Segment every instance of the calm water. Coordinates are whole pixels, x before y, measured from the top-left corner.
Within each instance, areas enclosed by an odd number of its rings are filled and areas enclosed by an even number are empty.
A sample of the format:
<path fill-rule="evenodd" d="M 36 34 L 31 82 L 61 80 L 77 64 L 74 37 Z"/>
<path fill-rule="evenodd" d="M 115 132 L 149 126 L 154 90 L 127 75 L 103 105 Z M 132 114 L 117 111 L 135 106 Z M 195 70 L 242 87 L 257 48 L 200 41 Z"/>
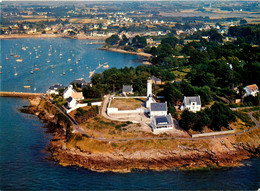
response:
<path fill-rule="evenodd" d="M 63 39 L 62 38 L 56 39 L 25 39 L 5 40 L 1 40 L 1 64 L 2 68 L 0 70 L 2 71 L 1 78 L 1 91 L 18 91 L 41 92 L 45 92 L 52 85 L 56 83 L 60 83 L 66 86 L 75 79 L 82 77 L 89 81 L 90 72 L 95 70 L 96 73 L 100 73 L 105 70 L 102 65 L 109 65 L 110 68 L 115 67 L 119 68 L 127 66 L 128 67 L 132 66 L 135 67 L 139 65 L 136 61 L 138 57 L 134 55 L 115 53 L 116 52 L 102 51 L 96 49 L 102 46 L 99 44 L 90 44 L 94 41 L 83 40 Z M 16 55 L 20 55 L 20 58 L 15 58 L 15 56 L 10 56 L 10 52 Z M 25 89 L 24 86 L 31 86 L 31 89 Z M 23 59 L 23 62 L 17 62 L 17 59 Z M 33 70 L 34 74 L 30 74 L 31 70 Z M 36 72 L 35 68 L 40 68 Z M 26 50 L 22 50 L 23 46 Z M 9 60 L 5 60 L 7 56 Z M 54 69 L 50 66 L 53 65 Z"/>
<path fill-rule="evenodd" d="M 251 159 L 244 162 L 244 167 L 222 169 L 206 171 L 166 171 L 162 172 L 146 171 L 140 171 L 126 174 L 112 173 L 98 173 L 76 167 L 63 167 L 52 161 L 45 160 L 50 154 L 43 151 L 48 145 L 50 139 L 52 138 L 50 134 L 45 133 L 44 124 L 35 116 L 21 113 L 17 110 L 24 105 L 30 104 L 26 100 L 14 98 L 0 98 L 0 189 L 35 189 L 39 190 L 46 189 L 50 190 L 87 189 L 103 190 L 104 189 L 144 189 L 149 190 L 154 189 L 158 190 L 167 189 L 185 190 L 202 189 L 246 189 L 255 190 L 260 187 L 259 182 L 260 177 L 259 173 L 260 159 Z M 73 80 L 75 74 L 69 74 L 66 68 L 66 75 L 61 77 L 62 78 L 52 75 L 51 70 L 44 61 L 40 66 L 40 70 L 31 77 L 30 70 L 30 66 L 33 61 L 24 62 L 26 57 L 21 49 L 20 55 L 25 59 L 22 63 L 12 62 L 10 58 L 8 62 L 5 61 L 5 55 L 3 55 L 1 64 L 3 73 L 1 77 L 2 90 L 9 90 L 24 91 L 23 87 L 23 83 L 27 83 L 27 78 L 34 79 L 36 91 L 45 91 L 45 88 L 56 82 L 64 83 L 68 83 Z M 11 47 L 19 46 L 23 45 L 32 47 L 40 44 L 41 48 L 46 47 L 47 54 L 49 51 L 49 45 L 52 43 L 53 48 L 60 43 L 70 47 L 75 53 L 75 58 L 80 43 L 86 43 L 86 41 L 77 41 L 66 39 L 43 39 L 18 39 L 20 40 L 3 41 L 1 45 L 5 44 L 8 48 L 2 47 L 2 52 L 9 52 Z M 83 63 L 83 55 L 92 55 L 92 59 L 97 58 L 97 62 L 89 60 L 85 63 L 93 63 L 93 68 L 98 67 L 98 59 L 113 59 L 115 66 L 135 66 L 139 64 L 131 61 L 137 57 L 130 55 L 125 55 L 95 50 L 100 45 L 91 45 L 85 44 L 87 53 L 81 50 L 82 59 L 79 61 Z M 9 73 L 8 71 L 14 68 L 10 66 L 16 65 L 18 74 L 15 78 L 13 70 Z M 88 74 L 88 70 L 78 70 L 79 75 Z M 60 73 L 64 69 L 58 69 L 58 62 L 54 72 Z M 71 69 L 72 65 L 64 61 L 64 65 Z M 77 66 L 73 66 L 73 71 L 76 71 Z M 75 43 L 75 47 L 70 45 Z M 121 61 L 125 65 L 120 65 Z M 104 68 L 100 68 L 100 73 L 103 69 Z M 111 60 L 110 66 L 113 65 Z"/>

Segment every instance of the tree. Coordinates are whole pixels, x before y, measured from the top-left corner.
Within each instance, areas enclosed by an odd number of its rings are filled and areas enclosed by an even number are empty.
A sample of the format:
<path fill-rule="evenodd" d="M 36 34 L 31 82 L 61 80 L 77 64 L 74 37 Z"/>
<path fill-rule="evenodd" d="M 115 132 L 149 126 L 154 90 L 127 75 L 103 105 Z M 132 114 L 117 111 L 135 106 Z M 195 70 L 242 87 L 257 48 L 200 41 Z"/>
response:
<path fill-rule="evenodd" d="M 85 86 L 82 91 L 83 91 L 83 96 L 86 98 L 101 98 L 101 93 L 99 89 L 98 89 L 94 86 L 92 87 L 88 85 L 89 86 Z"/>
<path fill-rule="evenodd" d="M 170 44 L 172 48 L 174 48 L 178 42 L 178 39 L 176 37 L 170 36 L 168 37 L 167 37 L 161 40 L 161 44 L 166 44 L 166 43 Z"/>
<path fill-rule="evenodd" d="M 106 44 L 111 45 L 113 45 L 118 44 L 118 43 L 120 39 L 118 35 L 112 35 L 112 36 L 108 38 L 105 40 Z"/>
<path fill-rule="evenodd" d="M 181 115 L 181 120 L 179 121 L 180 127 L 187 131 L 193 128 L 193 127 L 197 120 L 196 118 L 196 114 L 186 109 L 186 111 L 185 109 Z"/>
<path fill-rule="evenodd" d="M 221 127 L 228 127 L 229 123 L 235 119 L 235 117 L 233 113 L 228 106 L 227 106 L 222 103 L 213 103 L 215 104 L 211 107 L 212 119 L 211 128 L 214 130 L 220 130 Z"/>
<path fill-rule="evenodd" d="M 166 100 L 169 104 L 170 105 L 176 105 L 177 102 L 183 99 L 183 95 L 182 94 L 173 84 L 169 83 L 167 83 L 164 88 L 163 94 L 164 94 Z"/>

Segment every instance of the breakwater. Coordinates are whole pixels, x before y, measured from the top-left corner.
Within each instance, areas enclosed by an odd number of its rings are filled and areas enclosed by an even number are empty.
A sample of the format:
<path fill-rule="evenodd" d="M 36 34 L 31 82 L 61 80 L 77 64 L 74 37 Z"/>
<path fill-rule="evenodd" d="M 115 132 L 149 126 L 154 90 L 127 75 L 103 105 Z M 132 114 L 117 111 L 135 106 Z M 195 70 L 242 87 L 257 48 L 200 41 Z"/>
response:
<path fill-rule="evenodd" d="M 19 92 L 5 92 L 1 91 L 0 93 L 0 97 L 20 97 L 24 98 L 33 97 L 41 96 L 43 94 L 41 93 L 35 93 Z"/>

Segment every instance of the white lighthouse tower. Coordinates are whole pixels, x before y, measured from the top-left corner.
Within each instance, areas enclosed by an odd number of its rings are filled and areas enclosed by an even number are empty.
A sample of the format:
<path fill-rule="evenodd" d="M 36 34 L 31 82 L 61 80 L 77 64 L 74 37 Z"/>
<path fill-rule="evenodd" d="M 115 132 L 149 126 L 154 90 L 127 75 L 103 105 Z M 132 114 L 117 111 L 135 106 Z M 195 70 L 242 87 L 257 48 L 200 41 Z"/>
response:
<path fill-rule="evenodd" d="M 151 103 L 155 103 L 155 101 L 153 97 L 152 90 L 152 80 L 149 78 L 147 81 L 147 95 L 146 104 L 146 108 L 150 108 Z"/>
<path fill-rule="evenodd" d="M 149 79 L 147 81 L 147 97 L 153 96 L 152 95 L 152 81 L 153 80 Z"/>

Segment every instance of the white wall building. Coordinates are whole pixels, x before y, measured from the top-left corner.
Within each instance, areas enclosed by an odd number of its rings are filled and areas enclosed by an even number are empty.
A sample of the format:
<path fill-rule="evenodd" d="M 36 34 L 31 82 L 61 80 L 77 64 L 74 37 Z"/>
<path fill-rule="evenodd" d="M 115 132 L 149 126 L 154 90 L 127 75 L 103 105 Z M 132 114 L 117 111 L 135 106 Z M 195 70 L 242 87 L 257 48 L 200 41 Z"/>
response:
<path fill-rule="evenodd" d="M 69 108 L 73 108 L 77 106 L 77 102 L 74 98 L 70 97 L 65 100 L 68 102 L 68 106 Z"/>
<path fill-rule="evenodd" d="M 166 116 L 167 114 L 167 103 L 151 103 L 150 108 L 150 117 L 157 116 Z"/>
<path fill-rule="evenodd" d="M 163 132 L 166 130 L 172 130 L 174 126 L 174 125 L 171 115 L 169 114 L 170 115 L 162 116 L 154 116 L 152 117 L 152 121 L 151 126 L 154 133 L 158 133 Z"/>
<path fill-rule="evenodd" d="M 75 92 L 73 93 L 77 92 L 74 90 L 72 85 L 68 85 L 70 86 L 64 90 L 63 94 L 63 98 L 66 99 L 70 97 L 72 97 L 72 93 Z"/>
<path fill-rule="evenodd" d="M 256 96 L 257 94 L 258 92 L 259 94 L 259 89 L 257 85 L 255 84 L 251 84 L 253 85 L 249 85 L 244 88 L 245 92 L 246 90 L 245 96 L 250 96 L 248 95 Z"/>
<path fill-rule="evenodd" d="M 188 110 L 193 112 L 195 113 L 201 110 L 201 103 L 200 96 L 196 96 L 188 97 L 184 96 L 183 105 L 181 106 L 181 110 L 183 110 L 188 109 Z"/>

